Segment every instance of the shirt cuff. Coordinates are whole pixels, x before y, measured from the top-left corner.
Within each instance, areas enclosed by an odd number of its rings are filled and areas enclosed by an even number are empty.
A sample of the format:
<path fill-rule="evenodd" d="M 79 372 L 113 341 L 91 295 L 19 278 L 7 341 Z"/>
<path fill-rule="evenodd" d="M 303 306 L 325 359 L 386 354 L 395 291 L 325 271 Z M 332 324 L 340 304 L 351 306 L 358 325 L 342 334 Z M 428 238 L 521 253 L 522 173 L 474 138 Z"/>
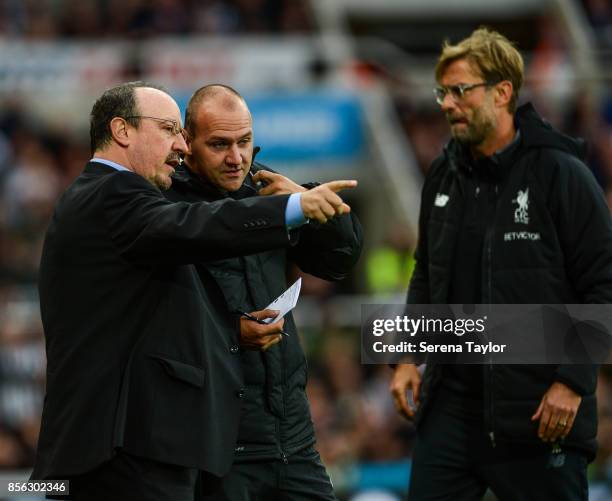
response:
<path fill-rule="evenodd" d="M 301 193 L 295 193 L 290 195 L 286 208 L 285 213 L 285 218 L 286 226 L 288 230 L 294 229 L 301 226 L 307 222 L 307 220 L 303 213 L 301 206 Z"/>

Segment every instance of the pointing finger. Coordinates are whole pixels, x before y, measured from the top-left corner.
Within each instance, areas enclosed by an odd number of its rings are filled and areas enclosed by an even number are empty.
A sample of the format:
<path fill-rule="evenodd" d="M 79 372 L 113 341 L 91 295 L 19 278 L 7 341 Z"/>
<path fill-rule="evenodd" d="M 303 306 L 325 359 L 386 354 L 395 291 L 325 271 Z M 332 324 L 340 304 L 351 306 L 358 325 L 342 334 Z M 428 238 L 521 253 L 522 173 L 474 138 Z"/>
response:
<path fill-rule="evenodd" d="M 321 186 L 326 186 L 331 190 L 335 192 L 342 191 L 340 190 L 354 188 L 359 184 L 356 180 L 336 180 L 338 181 L 333 181 L 326 183 Z"/>

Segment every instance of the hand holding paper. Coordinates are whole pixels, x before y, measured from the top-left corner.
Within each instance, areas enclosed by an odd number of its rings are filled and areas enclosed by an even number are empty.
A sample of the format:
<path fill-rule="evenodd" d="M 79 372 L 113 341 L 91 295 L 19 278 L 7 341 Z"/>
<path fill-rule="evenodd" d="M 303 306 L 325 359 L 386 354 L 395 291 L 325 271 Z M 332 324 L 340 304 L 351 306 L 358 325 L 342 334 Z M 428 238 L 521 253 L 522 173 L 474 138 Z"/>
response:
<path fill-rule="evenodd" d="M 271 303 L 265 308 L 269 310 L 278 310 L 279 314 L 274 318 L 269 318 L 263 319 L 264 322 L 269 323 L 276 322 L 282 318 L 296 306 L 300 292 L 302 279 L 300 277 L 296 282 Z"/>

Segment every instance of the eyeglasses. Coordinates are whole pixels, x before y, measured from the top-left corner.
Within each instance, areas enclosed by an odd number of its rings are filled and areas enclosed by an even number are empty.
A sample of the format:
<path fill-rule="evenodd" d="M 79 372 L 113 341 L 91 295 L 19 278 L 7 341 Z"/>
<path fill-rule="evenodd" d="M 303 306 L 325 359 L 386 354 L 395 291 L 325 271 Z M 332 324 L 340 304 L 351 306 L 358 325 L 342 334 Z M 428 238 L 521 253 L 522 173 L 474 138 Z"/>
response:
<path fill-rule="evenodd" d="M 481 86 L 492 86 L 496 84 L 495 82 L 480 82 L 482 83 L 467 84 L 463 84 L 448 86 L 440 86 L 433 89 L 436 101 L 439 105 L 443 104 L 446 95 L 450 93 L 452 99 L 456 102 L 462 100 L 466 92 Z"/>
<path fill-rule="evenodd" d="M 184 129 L 179 125 L 177 121 L 171 119 L 167 119 L 155 117 L 139 115 L 135 115 L 133 116 L 127 116 L 123 118 L 128 119 L 132 118 L 145 119 L 150 119 L 161 123 L 167 126 L 169 131 L 174 135 L 184 134 Z"/>

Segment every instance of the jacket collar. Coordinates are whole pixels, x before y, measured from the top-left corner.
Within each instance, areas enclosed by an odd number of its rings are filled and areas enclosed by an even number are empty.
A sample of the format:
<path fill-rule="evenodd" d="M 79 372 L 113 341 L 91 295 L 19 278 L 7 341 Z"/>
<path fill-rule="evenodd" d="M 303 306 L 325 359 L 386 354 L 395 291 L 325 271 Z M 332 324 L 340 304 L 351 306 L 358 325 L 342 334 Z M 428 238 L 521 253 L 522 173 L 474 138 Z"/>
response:
<path fill-rule="evenodd" d="M 470 175 L 477 174 L 481 177 L 496 180 L 503 180 L 518 158 L 531 149 L 544 147 L 562 150 L 580 159 L 584 159 L 586 152 L 586 142 L 582 139 L 569 137 L 556 130 L 545 120 L 539 115 L 531 103 L 526 103 L 518 108 L 514 118 L 515 126 L 519 136 L 515 141 L 502 150 L 489 157 L 474 160 L 468 148 L 452 138 L 444 149 L 444 154 L 449 164 L 451 170 L 464 172 Z"/>
<path fill-rule="evenodd" d="M 587 144 L 585 140 L 581 138 L 574 138 L 564 134 L 553 128 L 551 124 L 540 116 L 531 103 L 526 103 L 517 109 L 515 116 L 515 122 L 518 128 L 523 131 L 524 139 L 524 148 L 528 149 L 533 148 L 550 148 L 563 151 L 581 160 L 585 160 L 587 153 Z"/>
<path fill-rule="evenodd" d="M 85 166 L 84 171 L 85 173 L 102 175 L 115 173 L 120 171 L 110 166 L 100 162 L 93 161 L 89 161 Z"/>
<path fill-rule="evenodd" d="M 256 196 L 259 189 L 253 181 L 252 178 L 256 172 L 263 169 L 274 172 L 273 170 L 260 163 L 255 161 L 256 156 L 261 150 L 260 146 L 255 146 L 253 150 L 252 163 L 249 171 L 241 187 L 236 192 L 229 192 L 221 190 L 208 181 L 191 170 L 184 162 L 177 168 L 173 177 L 173 183 L 182 184 L 187 186 L 191 189 L 200 193 L 210 199 L 216 200 L 229 197 L 235 199 L 239 199 Z"/>
<path fill-rule="evenodd" d="M 241 187 L 236 192 L 228 192 L 220 189 L 194 172 L 183 162 L 177 169 L 173 177 L 173 183 L 182 184 L 186 185 L 192 190 L 196 191 L 209 199 L 217 200 L 225 198 L 241 199 L 257 195 L 257 188 L 252 180 L 252 174 L 261 168 L 254 169 L 255 165 L 252 166 Z"/>

